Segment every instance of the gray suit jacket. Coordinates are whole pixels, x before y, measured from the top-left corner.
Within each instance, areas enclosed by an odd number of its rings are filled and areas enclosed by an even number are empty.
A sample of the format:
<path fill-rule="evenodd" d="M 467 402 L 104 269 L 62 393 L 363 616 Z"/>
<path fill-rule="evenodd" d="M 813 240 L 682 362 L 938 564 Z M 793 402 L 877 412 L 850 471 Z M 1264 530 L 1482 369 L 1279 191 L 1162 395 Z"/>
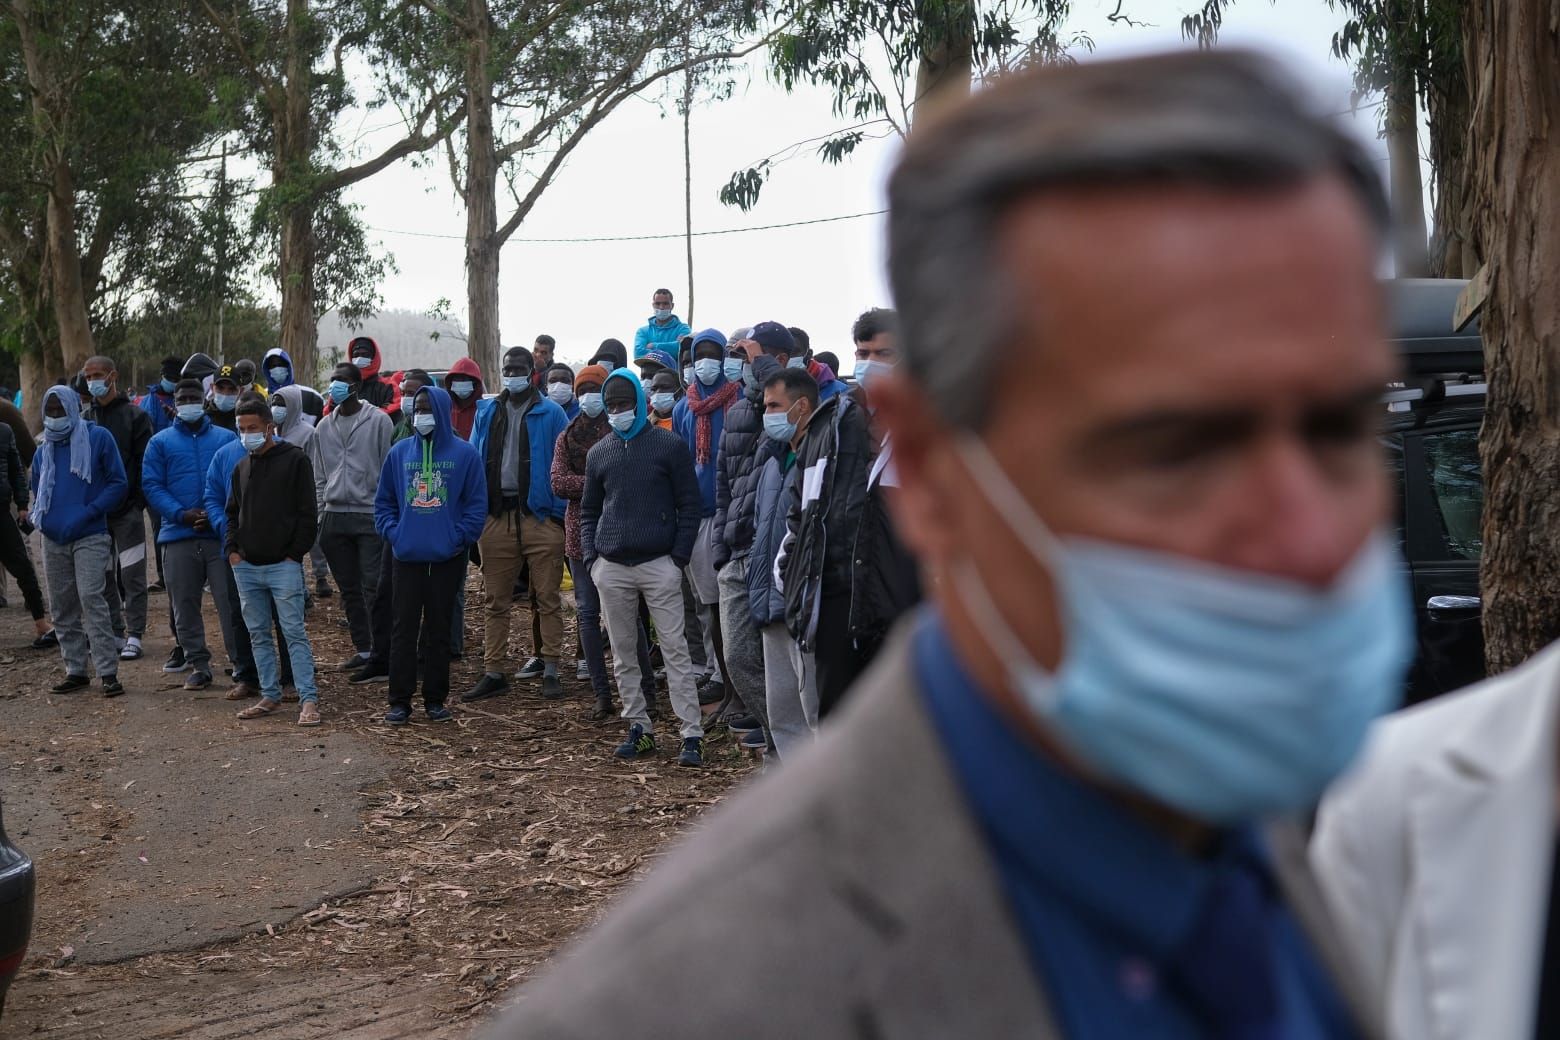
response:
<path fill-rule="evenodd" d="M 1011 919 L 997 874 L 914 683 L 907 629 L 904 625 L 816 748 L 722 805 L 703 827 L 521 995 L 520 1003 L 491 1035 L 495 1038 L 594 1038 L 619 1035 L 823 1040 L 968 1037 L 1060 1039 L 1024 944 Z M 1321 902 L 1304 871 L 1304 848 L 1297 834 L 1274 835 L 1275 858 L 1292 906 L 1343 987 L 1353 976 L 1340 970 Z"/>

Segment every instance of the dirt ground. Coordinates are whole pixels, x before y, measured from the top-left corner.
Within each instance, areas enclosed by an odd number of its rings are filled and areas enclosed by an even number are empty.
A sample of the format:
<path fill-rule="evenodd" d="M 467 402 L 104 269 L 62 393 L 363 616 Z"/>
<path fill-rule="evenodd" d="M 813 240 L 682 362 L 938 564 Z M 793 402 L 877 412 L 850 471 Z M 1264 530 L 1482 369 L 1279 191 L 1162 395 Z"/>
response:
<path fill-rule="evenodd" d="M 38 911 L 31 951 L 7 1001 L 0 1037 L 309 1038 L 465 1037 L 514 996 L 513 990 L 719 798 L 754 770 L 726 732 L 711 735 L 702 771 L 675 765 L 675 727 L 662 724 L 662 755 L 627 765 L 610 757 L 623 724 L 589 722 L 589 690 L 564 666 L 565 701 L 543 702 L 534 683 L 513 683 L 509 696 L 456 708 L 454 724 L 415 723 L 395 731 L 382 724 L 384 685 L 352 687 L 332 665 L 351 654 L 338 597 L 318 602 L 309 623 L 321 677 L 322 728 L 299 729 L 294 708 L 257 722 L 239 723 L 220 676 L 213 689 L 193 695 L 160 670 L 168 652 L 165 597 L 153 594 L 147 656 L 120 671 L 130 693 L 110 701 L 94 690 L 58 698 L 45 692 L 64 673 L 58 653 L 26 650 L 31 625 L 17 605 L 0 612 L 0 788 L 8 833 L 38 864 Z M 468 593 L 466 659 L 453 668 L 453 690 L 467 689 L 480 674 L 480 577 L 473 571 Z M 529 616 L 516 607 L 513 649 L 529 645 Z M 208 606 L 208 638 L 221 645 Z"/>

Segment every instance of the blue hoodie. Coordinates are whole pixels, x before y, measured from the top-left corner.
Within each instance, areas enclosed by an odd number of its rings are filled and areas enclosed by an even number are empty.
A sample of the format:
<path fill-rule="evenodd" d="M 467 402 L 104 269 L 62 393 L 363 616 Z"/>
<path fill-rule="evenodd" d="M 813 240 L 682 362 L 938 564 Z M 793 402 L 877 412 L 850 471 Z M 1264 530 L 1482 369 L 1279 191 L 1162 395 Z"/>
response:
<path fill-rule="evenodd" d="M 631 384 L 635 397 L 635 422 L 627 432 L 611 431 L 625 441 L 630 441 L 644 431 L 649 424 L 647 416 L 648 410 L 647 398 L 638 374 L 627 368 L 621 368 L 608 375 L 608 384 L 613 379 L 625 379 Z M 603 392 L 607 389 L 604 383 Z"/>
<path fill-rule="evenodd" d="M 174 396 L 172 392 L 164 390 L 160 382 L 147 386 L 147 391 L 139 405 L 150 417 L 153 433 L 161 432 L 177 421 L 174 406 Z"/>
<path fill-rule="evenodd" d="M 376 531 L 390 544 L 395 560 L 407 563 L 443 563 L 462 554 L 478 541 L 485 525 L 487 510 L 487 489 L 482 460 L 475 449 L 455 433 L 451 419 L 452 402 L 448 392 L 439 387 L 423 387 L 405 410 L 412 416 L 418 396 L 431 395 L 436 425 L 431 438 L 415 434 L 393 445 L 382 468 L 375 506 Z"/>
<path fill-rule="evenodd" d="M 37 451 L 32 468 L 33 512 L 45 537 L 57 544 L 67 544 L 95 534 L 108 534 L 106 517 L 122 503 L 128 491 L 128 483 L 116 442 L 110 432 L 80 417 L 80 398 L 75 392 L 63 387 L 51 387 L 44 395 L 45 404 L 50 397 L 58 397 L 72 421 L 72 430 L 66 440 L 54 441 L 47 435 Z M 72 471 L 72 447 L 77 438 L 86 438 L 86 479 Z M 52 464 L 52 485 L 46 509 L 37 517 L 42 505 L 39 493 L 45 453 Z"/>
<path fill-rule="evenodd" d="M 218 450 L 214 456 L 205 476 L 204 504 L 209 520 L 219 539 L 225 546 L 227 539 L 227 518 L 226 509 L 236 468 L 247 453 L 242 441 L 235 439 Z"/>
<path fill-rule="evenodd" d="M 710 415 L 711 425 L 710 458 L 703 464 L 697 463 L 697 416 L 693 413 L 688 396 L 684 396 L 675 405 L 672 413 L 673 429 L 685 442 L 695 458 L 695 469 L 702 501 L 702 517 L 711 517 L 717 514 L 717 500 L 716 489 L 718 470 L 719 451 L 724 425 L 726 409 L 722 408 Z M 713 385 L 707 387 L 700 383 L 699 390 L 704 397 L 712 396 L 722 390 L 729 381 L 722 374 Z M 740 391 L 732 403 L 741 399 Z"/>
<path fill-rule="evenodd" d="M 213 425 L 204 415 L 196 426 L 180 421 L 153 436 L 144 455 L 142 490 L 147 502 L 163 519 L 157 538 L 158 545 L 196 538 L 218 538 L 215 530 L 199 532 L 182 521 L 182 514 L 189 510 L 205 508 L 206 478 L 215 456 L 222 447 L 237 440 L 234 432 Z"/>
<path fill-rule="evenodd" d="M 296 381 L 293 364 L 288 353 L 280 348 L 273 348 L 264 355 L 261 367 L 269 392 L 273 394 L 284 386 L 294 385 Z M 279 360 L 285 363 L 288 373 L 285 380 L 279 381 L 273 379 L 270 372 L 275 360 Z"/>

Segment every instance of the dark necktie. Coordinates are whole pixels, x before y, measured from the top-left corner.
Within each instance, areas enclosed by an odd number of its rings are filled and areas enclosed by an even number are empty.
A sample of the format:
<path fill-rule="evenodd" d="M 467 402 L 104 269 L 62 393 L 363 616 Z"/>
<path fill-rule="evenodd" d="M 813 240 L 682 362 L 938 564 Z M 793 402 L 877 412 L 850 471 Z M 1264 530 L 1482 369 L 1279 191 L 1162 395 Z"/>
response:
<path fill-rule="evenodd" d="M 1218 1040 L 1276 1040 L 1280 1037 L 1278 984 L 1274 950 L 1275 938 L 1265 880 L 1247 863 L 1226 861 L 1219 868 L 1192 929 L 1169 960 L 1168 968 L 1172 983 L 1189 1002 L 1207 1028 L 1207 1035 Z"/>

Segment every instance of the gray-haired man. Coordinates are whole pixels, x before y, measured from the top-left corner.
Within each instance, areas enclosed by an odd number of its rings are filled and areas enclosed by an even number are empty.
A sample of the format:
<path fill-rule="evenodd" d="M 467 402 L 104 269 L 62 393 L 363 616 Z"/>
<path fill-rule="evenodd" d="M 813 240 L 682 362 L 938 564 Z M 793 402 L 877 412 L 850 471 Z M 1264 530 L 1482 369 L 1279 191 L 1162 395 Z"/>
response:
<path fill-rule="evenodd" d="M 1396 701 L 1412 629 L 1387 524 L 1388 481 L 1374 433 L 1380 388 L 1395 375 L 1375 267 L 1387 208 L 1368 156 L 1275 77 L 1270 59 L 1226 50 L 1050 68 L 999 83 L 916 126 L 889 183 L 889 273 L 901 319 L 901 363 L 871 389 L 894 449 L 899 524 L 928 577 L 929 603 L 891 638 L 832 729 L 792 767 L 728 805 L 518 1004 L 504 1036 L 600 1036 L 631 1022 L 646 1035 L 858 1037 L 1357 1037 L 1376 1033 L 1304 864 L 1298 827 L 1263 822 L 1304 813 L 1356 753 L 1372 715 Z M 767 927 L 733 935 L 724 922 L 752 909 L 755 892 L 779 914 Z M 711 975 L 745 983 L 707 987 Z"/>

